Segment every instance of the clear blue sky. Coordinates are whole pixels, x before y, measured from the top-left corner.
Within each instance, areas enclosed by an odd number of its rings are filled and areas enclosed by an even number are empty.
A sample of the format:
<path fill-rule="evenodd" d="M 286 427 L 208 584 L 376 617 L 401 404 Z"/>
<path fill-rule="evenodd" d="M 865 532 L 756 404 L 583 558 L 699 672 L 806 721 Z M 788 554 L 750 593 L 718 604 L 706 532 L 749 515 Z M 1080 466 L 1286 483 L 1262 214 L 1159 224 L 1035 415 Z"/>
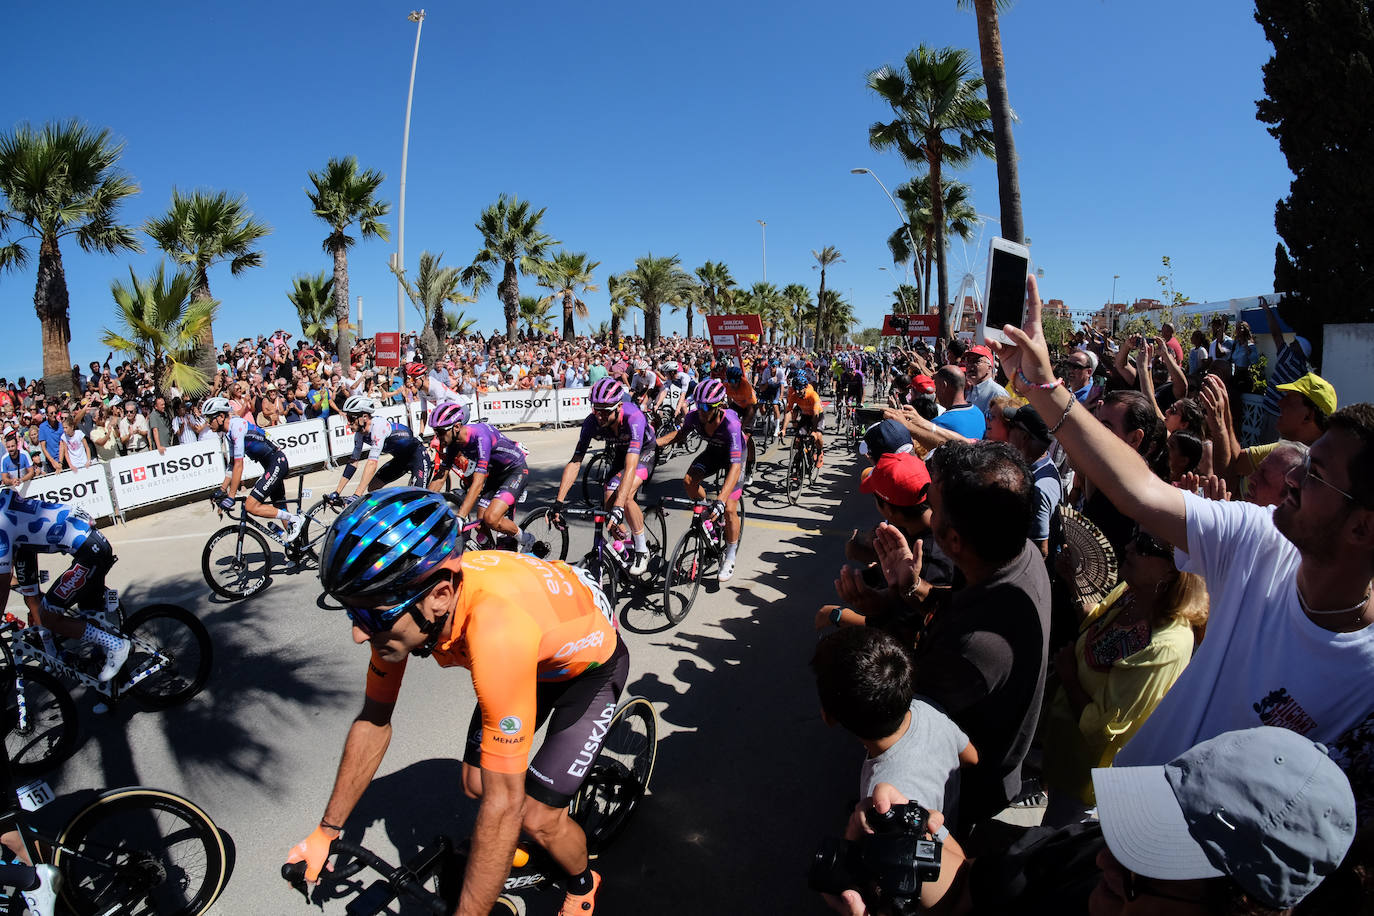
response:
<path fill-rule="evenodd" d="M 767 221 L 767 275 L 770 282 L 817 284 L 810 250 L 834 244 L 847 259 L 827 274 L 868 325 L 880 320 L 895 284 L 884 241 L 898 220 L 875 183 L 849 169 L 870 166 L 890 187 L 910 177 L 897 156 L 868 149 L 866 126 L 890 113 L 865 88 L 866 73 L 919 45 L 976 47 L 976 22 L 952 0 L 855 4 L 701 2 L 677 8 L 614 0 L 591 5 L 539 2 L 513 10 L 493 4 L 437 4 L 426 13 L 417 75 L 408 172 L 406 255 L 412 269 L 422 249 L 444 252 L 446 264 L 466 265 L 478 247 L 475 217 L 503 191 L 547 207 L 546 227 L 557 239 L 599 261 L 600 291 L 589 295 L 594 321 L 607 318 L 604 279 L 646 253 L 680 255 L 689 271 L 708 259 L 725 261 L 745 287 L 762 278 L 760 218 Z M 1 128 L 74 116 L 110 129 L 127 143 L 123 164 L 143 189 L 123 210 L 135 226 L 166 209 L 173 186 L 245 193 L 255 215 L 271 224 L 263 267 L 234 278 L 224 266 L 211 273 L 211 290 L 221 301 L 218 340 L 300 326 L 284 295 L 293 276 L 331 267 L 320 245 L 326 231 L 306 203 L 307 171 L 346 153 L 385 173 L 393 243 L 361 242 L 350 254 L 351 293 L 365 297 L 365 332 L 395 328 L 397 293 L 386 265 L 394 240 L 404 105 L 415 29 L 405 4 L 368 2 L 204 4 L 78 0 L 57 13 L 46 4 L 14 4 L 7 12 L 9 89 Z M 1074 4 L 1020 3 L 1001 18 L 1027 230 L 1045 294 L 1086 311 L 1107 301 L 1118 273 L 1117 300 L 1158 295 L 1159 257 L 1172 256 L 1177 289 L 1198 302 L 1254 294 L 1272 288 L 1274 204 L 1291 179 L 1276 143 L 1253 117 L 1269 48 L 1246 2 L 1100 1 Z M 153 269 L 158 255 L 88 255 L 70 242 L 63 251 L 72 304 L 73 360 L 103 358 L 98 334 L 114 317 L 109 282 Z M 32 269 L 0 276 L 0 303 L 9 321 L 0 348 L 0 375 L 36 374 L 41 366 Z M 989 160 L 962 171 L 980 214 L 998 214 L 995 167 Z M 956 242 L 950 256 L 952 294 L 964 269 L 983 270 L 983 255 Z M 494 291 L 468 310 L 485 330 L 501 323 Z M 668 332 L 686 325 L 679 314 L 664 317 Z"/>

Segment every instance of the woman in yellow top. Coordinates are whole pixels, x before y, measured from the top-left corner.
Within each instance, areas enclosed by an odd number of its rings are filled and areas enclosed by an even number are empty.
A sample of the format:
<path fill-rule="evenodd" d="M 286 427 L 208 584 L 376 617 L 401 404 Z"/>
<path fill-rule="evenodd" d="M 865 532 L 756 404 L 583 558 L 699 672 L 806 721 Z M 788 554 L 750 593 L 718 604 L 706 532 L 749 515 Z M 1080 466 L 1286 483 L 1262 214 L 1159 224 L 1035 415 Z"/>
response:
<path fill-rule="evenodd" d="M 1050 798 L 1043 822 L 1047 827 L 1074 823 L 1095 804 L 1090 769 L 1109 766 L 1115 756 L 1148 717 L 1185 668 L 1202 637 L 1208 610 L 1207 591 L 1201 577 L 1177 570 L 1170 546 L 1140 531 L 1122 551 L 1121 583 L 1098 605 L 1087 612 L 1076 641 L 1063 647 L 1053 660 L 1060 685 L 1047 710 L 1042 733 L 1045 784 Z"/>

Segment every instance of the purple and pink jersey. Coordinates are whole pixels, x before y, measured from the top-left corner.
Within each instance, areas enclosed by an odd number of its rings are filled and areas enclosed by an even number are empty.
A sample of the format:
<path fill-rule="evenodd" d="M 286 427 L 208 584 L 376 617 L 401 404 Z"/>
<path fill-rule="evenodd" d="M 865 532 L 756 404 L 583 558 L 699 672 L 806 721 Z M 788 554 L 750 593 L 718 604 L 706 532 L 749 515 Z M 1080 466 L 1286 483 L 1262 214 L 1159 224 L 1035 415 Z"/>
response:
<path fill-rule="evenodd" d="M 713 434 L 707 434 L 700 409 L 688 412 L 678 436 L 685 437 L 692 428 L 697 430 L 708 448 L 720 450 L 729 453 L 730 464 L 741 464 L 744 459 L 744 436 L 739 415 L 732 409 L 725 409 L 723 418 Z"/>

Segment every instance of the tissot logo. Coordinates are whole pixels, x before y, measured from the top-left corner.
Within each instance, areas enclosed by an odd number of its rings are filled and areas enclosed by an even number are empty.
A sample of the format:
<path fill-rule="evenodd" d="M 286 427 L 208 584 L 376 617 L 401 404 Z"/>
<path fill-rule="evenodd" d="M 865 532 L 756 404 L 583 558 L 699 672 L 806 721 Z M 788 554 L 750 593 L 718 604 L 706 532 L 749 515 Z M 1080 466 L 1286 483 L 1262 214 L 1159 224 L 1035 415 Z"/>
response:
<path fill-rule="evenodd" d="M 278 447 L 285 449 L 295 448 L 314 444 L 318 441 L 319 433 L 318 429 L 313 431 L 286 436 L 274 437 L 273 440 Z"/>
<path fill-rule="evenodd" d="M 146 466 L 133 468 L 120 472 L 119 481 L 121 485 L 163 478 L 177 473 L 212 465 L 212 456 L 206 452 L 147 464 Z"/>
<path fill-rule="evenodd" d="M 551 402 L 551 398 L 531 398 L 496 400 L 489 402 L 487 410 L 517 410 L 548 406 Z"/>
<path fill-rule="evenodd" d="M 589 403 L 589 398 L 584 396 L 575 396 L 571 397 L 563 397 L 560 402 L 562 407 L 577 407 L 584 406 Z"/>
<path fill-rule="evenodd" d="M 95 495 L 99 492 L 99 481 L 87 481 L 39 493 L 39 498 L 46 502 L 68 502 L 72 500 Z"/>

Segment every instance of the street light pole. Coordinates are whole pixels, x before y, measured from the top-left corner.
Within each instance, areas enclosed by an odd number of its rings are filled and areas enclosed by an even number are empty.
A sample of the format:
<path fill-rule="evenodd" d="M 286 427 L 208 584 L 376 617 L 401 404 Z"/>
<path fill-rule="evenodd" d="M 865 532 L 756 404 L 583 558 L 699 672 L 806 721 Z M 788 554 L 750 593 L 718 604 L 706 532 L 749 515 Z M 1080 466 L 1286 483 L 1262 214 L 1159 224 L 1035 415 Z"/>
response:
<path fill-rule="evenodd" d="M 909 221 L 891 194 L 875 173 L 866 168 L 854 168 L 850 170 L 852 174 L 869 174 L 877 183 L 894 208 L 902 222 L 903 227 L 906 231 L 911 248 L 913 264 L 913 270 L 919 282 L 924 282 L 921 277 L 919 266 L 918 254 L 919 250 L 912 235 Z"/>
<path fill-rule="evenodd" d="M 762 233 L 762 255 L 763 277 L 763 282 L 767 283 L 766 262 L 766 221 L 760 219 L 755 221 L 760 224 Z"/>
<path fill-rule="evenodd" d="M 399 269 L 404 269 L 404 239 L 406 178 L 408 155 L 408 144 L 415 77 L 422 26 L 426 11 L 422 10 L 409 12 L 408 20 L 416 23 L 417 27 L 406 108 L 399 190 L 398 231 L 396 262 Z M 397 313 L 398 331 L 404 334 L 404 287 L 399 275 L 397 281 Z"/>
<path fill-rule="evenodd" d="M 1115 296 L 1117 281 L 1121 275 L 1114 274 L 1111 300 L 1108 305 L 1109 315 L 1109 325 L 1112 334 L 1116 334 L 1116 321 Z"/>

